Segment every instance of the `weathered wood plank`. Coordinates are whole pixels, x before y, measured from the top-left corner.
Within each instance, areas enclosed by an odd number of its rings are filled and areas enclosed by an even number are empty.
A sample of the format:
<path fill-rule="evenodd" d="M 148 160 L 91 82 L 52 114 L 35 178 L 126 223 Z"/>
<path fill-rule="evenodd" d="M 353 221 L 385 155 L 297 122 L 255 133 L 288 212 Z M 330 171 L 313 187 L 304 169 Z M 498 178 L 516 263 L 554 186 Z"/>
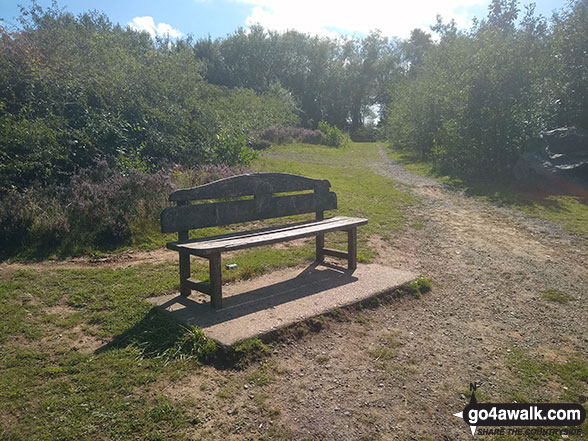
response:
<path fill-rule="evenodd" d="M 347 260 L 348 258 L 348 253 L 347 253 L 337 250 L 326 248 L 323 249 L 323 254 L 326 255 L 343 259 Z"/>
<path fill-rule="evenodd" d="M 222 276 L 221 253 L 216 253 L 211 255 L 209 259 L 210 292 L 212 306 L 216 309 L 222 308 Z"/>
<path fill-rule="evenodd" d="M 261 232 L 245 232 L 241 234 L 233 234 L 225 236 L 219 236 L 213 239 L 199 239 L 183 243 L 172 242 L 167 244 L 167 248 L 178 251 L 183 251 L 198 255 L 204 255 L 220 251 L 243 249 L 268 244 L 276 243 L 306 237 L 316 236 L 318 234 L 347 229 L 367 224 L 367 219 L 359 218 L 337 217 L 336 218 L 326 219 L 322 221 L 314 221 L 298 224 L 294 226 L 278 227 L 274 230 L 270 229 L 265 229 Z"/>
<path fill-rule="evenodd" d="M 263 193 L 277 193 L 297 191 L 312 190 L 320 188 L 329 188 L 330 184 L 328 180 L 323 180 L 313 179 L 297 175 L 282 173 L 254 173 L 230 177 L 197 187 L 188 189 L 180 189 L 170 194 L 169 201 L 185 201 L 207 199 L 213 199 L 245 196 Z"/>
<path fill-rule="evenodd" d="M 195 279 L 190 278 L 187 280 L 187 284 L 191 287 L 190 288 L 198 291 L 208 295 L 211 295 L 212 291 L 210 283 L 200 281 Z"/>
<path fill-rule="evenodd" d="M 180 285 L 180 292 L 182 296 L 188 296 L 191 294 L 191 290 L 190 286 L 187 282 L 190 276 L 190 254 L 184 251 L 180 251 L 179 256 Z"/>
<path fill-rule="evenodd" d="M 357 231 L 356 227 L 351 228 L 353 229 L 348 230 L 348 257 L 347 255 L 348 261 L 348 269 L 357 269 Z"/>
<path fill-rule="evenodd" d="M 163 233 L 168 233 L 199 228 L 228 225 L 238 223 L 314 212 L 322 210 L 337 209 L 337 202 L 336 193 L 330 192 L 317 194 L 312 193 L 234 201 L 177 206 L 164 209 L 161 214 L 161 228 Z"/>
<path fill-rule="evenodd" d="M 324 262 L 324 255 L 323 251 L 325 242 L 325 238 L 324 234 L 317 234 L 315 240 L 315 257 L 316 261 L 320 262 Z M 316 211 L 315 217 L 317 221 L 324 221 L 324 211 Z M 315 190 L 315 193 L 321 192 L 321 190 Z"/>

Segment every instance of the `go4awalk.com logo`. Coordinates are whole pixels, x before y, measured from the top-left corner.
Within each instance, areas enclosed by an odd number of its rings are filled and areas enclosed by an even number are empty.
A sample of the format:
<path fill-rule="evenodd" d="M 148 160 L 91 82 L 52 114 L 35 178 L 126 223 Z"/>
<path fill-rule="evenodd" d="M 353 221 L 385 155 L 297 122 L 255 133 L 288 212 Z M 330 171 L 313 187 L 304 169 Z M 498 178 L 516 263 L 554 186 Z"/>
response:
<path fill-rule="evenodd" d="M 581 429 L 545 429 L 544 426 L 554 426 L 558 427 L 569 426 L 579 426 L 586 420 L 586 411 L 582 405 L 574 403 L 478 403 L 475 396 L 476 385 L 470 384 L 471 396 L 469 404 L 460 412 L 453 415 L 462 419 L 470 426 L 472 436 L 475 436 L 478 427 L 494 427 L 501 426 L 502 428 L 481 430 L 480 434 L 511 435 L 581 435 Z M 540 427 L 535 429 L 511 428 L 516 426 L 527 427 L 531 426 Z"/>

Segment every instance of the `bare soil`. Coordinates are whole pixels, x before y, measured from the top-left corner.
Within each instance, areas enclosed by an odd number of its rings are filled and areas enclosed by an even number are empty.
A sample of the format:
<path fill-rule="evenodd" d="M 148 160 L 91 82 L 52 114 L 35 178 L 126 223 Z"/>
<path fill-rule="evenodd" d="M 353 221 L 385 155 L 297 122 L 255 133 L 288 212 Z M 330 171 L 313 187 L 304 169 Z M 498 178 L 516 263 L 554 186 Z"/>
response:
<path fill-rule="evenodd" d="M 327 319 L 321 332 L 300 332 L 297 338 L 287 338 L 273 344 L 269 362 L 240 371 L 219 371 L 210 367 L 166 387 L 166 394 L 177 400 L 193 399 L 207 416 L 193 435 L 202 439 L 286 439 L 343 440 L 472 439 L 466 424 L 451 415 L 464 409 L 468 385 L 477 381 L 486 397 L 502 401 L 524 387 L 508 361 L 515 350 L 533 357 L 565 363 L 570 357 L 588 354 L 587 290 L 588 286 L 588 255 L 585 241 L 546 221 L 529 218 L 522 213 L 470 198 L 431 179 L 410 173 L 389 159 L 381 148 L 381 161 L 372 167 L 377 173 L 403 183 L 420 199 L 411 211 L 406 230 L 389 241 L 373 237 L 370 243 L 380 251 L 377 263 L 413 271 L 434 279 L 433 291 L 419 298 L 407 296 L 376 308 L 349 312 L 344 319 Z M 574 299 L 564 305 L 542 299 L 543 290 L 554 287 Z M 561 396 L 563 385 L 551 380 L 539 400 Z M 258 372 L 266 372 L 272 380 L 261 386 L 248 380 Z"/>

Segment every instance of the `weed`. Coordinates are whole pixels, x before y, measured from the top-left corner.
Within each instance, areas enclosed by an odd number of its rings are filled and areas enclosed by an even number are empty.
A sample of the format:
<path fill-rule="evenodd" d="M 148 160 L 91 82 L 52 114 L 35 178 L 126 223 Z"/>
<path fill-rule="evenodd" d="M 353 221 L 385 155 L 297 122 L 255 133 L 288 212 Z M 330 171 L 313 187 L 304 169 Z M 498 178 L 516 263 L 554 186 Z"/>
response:
<path fill-rule="evenodd" d="M 348 320 L 348 316 L 346 312 L 343 309 L 337 308 L 328 312 L 326 315 L 331 318 L 339 322 L 343 322 Z"/>
<path fill-rule="evenodd" d="M 562 292 L 555 288 L 548 288 L 542 292 L 542 299 L 552 302 L 563 304 L 567 303 L 571 300 L 573 300 L 573 297 L 567 294 Z"/>
<path fill-rule="evenodd" d="M 232 357 L 236 365 L 243 367 L 250 364 L 255 361 L 261 360 L 270 353 L 270 348 L 259 339 L 255 338 L 236 343 L 231 347 L 232 351 Z"/>
<path fill-rule="evenodd" d="M 196 327 L 186 328 L 186 331 L 174 346 L 164 352 L 163 356 L 168 359 L 191 359 L 199 361 L 210 361 L 216 354 L 218 347 L 215 341 L 208 338 L 204 333 L 204 332 Z"/>
<path fill-rule="evenodd" d="M 260 437 L 260 441 L 290 441 L 292 438 L 292 434 L 287 428 L 279 427 L 272 428 L 266 433 Z"/>
<path fill-rule="evenodd" d="M 431 290 L 432 283 L 432 279 L 420 276 L 415 281 L 407 283 L 401 286 L 400 289 L 408 294 L 412 294 L 418 296 L 427 292 Z"/>
<path fill-rule="evenodd" d="M 309 330 L 313 332 L 319 332 L 324 326 L 324 317 L 320 316 L 316 317 L 314 317 L 307 320 L 306 321 L 306 326 L 307 324 Z"/>
<path fill-rule="evenodd" d="M 267 372 L 267 369 L 262 368 L 254 371 L 246 378 L 251 383 L 261 386 L 267 385 L 273 382 L 274 378 Z"/>
<path fill-rule="evenodd" d="M 398 338 L 400 335 L 400 331 L 395 331 L 397 332 L 392 332 L 383 334 L 381 338 L 385 341 L 386 346 L 389 348 L 396 348 L 402 345 L 403 344 Z"/>
<path fill-rule="evenodd" d="M 319 355 L 321 356 L 317 356 L 315 360 L 316 360 L 317 364 L 323 365 L 329 362 L 330 357 L 326 355 Z"/>
<path fill-rule="evenodd" d="M 386 361 L 394 359 L 397 355 L 396 351 L 386 348 L 380 348 L 376 349 L 370 350 L 367 352 L 369 353 L 371 357 L 375 359 L 375 361 Z"/>
<path fill-rule="evenodd" d="M 236 393 L 235 388 L 234 386 L 227 386 L 220 388 L 216 395 L 220 398 L 225 399 L 230 399 L 234 398 Z"/>
<path fill-rule="evenodd" d="M 363 314 L 358 314 L 357 318 L 356 316 L 356 321 L 361 324 L 363 325 L 367 325 L 369 322 L 369 318 Z"/>

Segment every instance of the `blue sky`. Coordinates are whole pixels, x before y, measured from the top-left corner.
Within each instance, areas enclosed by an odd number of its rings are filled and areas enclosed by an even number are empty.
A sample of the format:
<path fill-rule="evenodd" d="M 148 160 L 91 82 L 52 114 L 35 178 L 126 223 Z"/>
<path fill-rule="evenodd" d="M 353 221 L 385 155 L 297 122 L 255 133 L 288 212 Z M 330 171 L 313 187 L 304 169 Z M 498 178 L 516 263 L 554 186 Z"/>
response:
<path fill-rule="evenodd" d="M 260 23 L 267 28 L 279 30 L 294 29 L 319 35 L 364 35 L 372 29 L 380 29 L 384 35 L 406 37 L 412 28 L 419 27 L 428 31 L 428 26 L 434 22 L 437 12 L 447 19 L 454 18 L 460 27 L 468 27 L 473 17 L 485 17 L 489 0 L 412 0 L 408 1 L 380 0 L 299 0 L 295 1 L 271 0 L 59 0 L 58 5 L 75 14 L 94 9 L 104 12 L 114 22 L 148 31 L 152 34 L 165 33 L 172 36 L 192 34 L 196 37 L 223 37 L 240 27 L 246 28 L 253 23 Z M 18 4 L 29 5 L 28 1 L 0 0 L 0 16 L 5 26 L 17 25 L 16 18 L 19 14 Z M 564 0 L 536 0 L 537 12 L 547 16 L 564 5 Z M 50 0 L 38 0 L 39 5 L 45 6 L 50 4 Z"/>

